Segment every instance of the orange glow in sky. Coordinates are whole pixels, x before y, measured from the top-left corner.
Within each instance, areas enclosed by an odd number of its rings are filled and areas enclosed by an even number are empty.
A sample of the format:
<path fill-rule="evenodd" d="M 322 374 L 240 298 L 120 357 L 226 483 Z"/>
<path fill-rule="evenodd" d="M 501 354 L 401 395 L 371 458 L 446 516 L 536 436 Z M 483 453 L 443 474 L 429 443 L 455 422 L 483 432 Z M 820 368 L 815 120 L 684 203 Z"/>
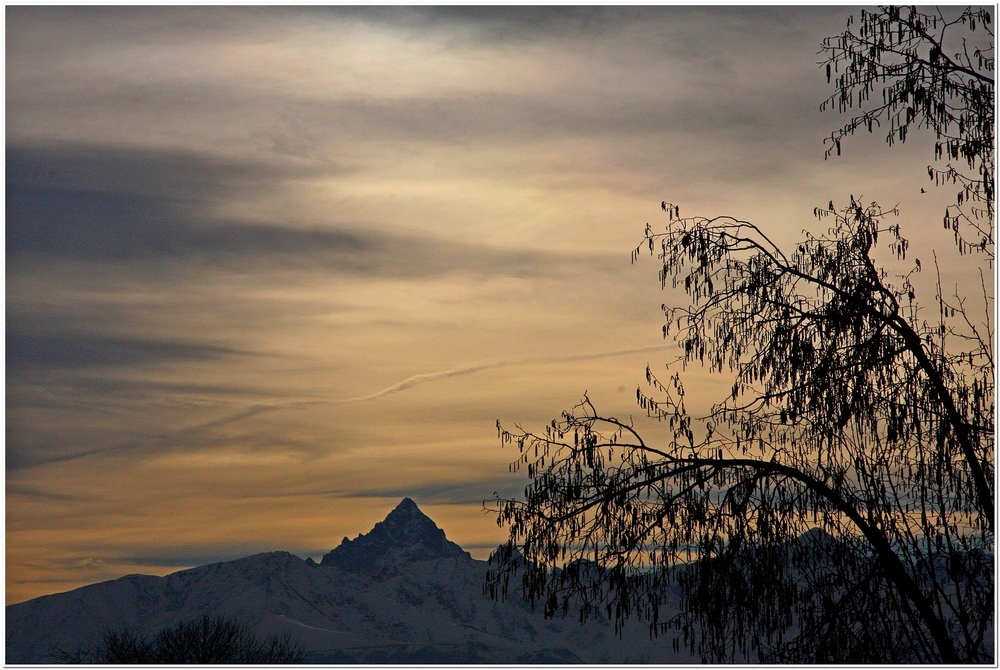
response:
<path fill-rule="evenodd" d="M 135 572 L 158 573 L 274 549 L 316 558 L 379 521 L 408 495 L 458 543 L 481 559 L 504 538 L 482 501 L 519 493 L 525 481 L 507 472 L 514 454 L 496 440 L 495 421 L 539 427 L 587 394 L 606 414 L 644 416 L 633 400 L 646 370 L 674 357 L 661 337 L 661 303 L 679 299 L 659 290 L 656 259 L 628 260 L 647 223 L 666 225 L 661 199 L 680 205 L 683 214 L 730 215 L 753 221 L 783 244 L 818 226 L 812 208 L 856 195 L 901 208 L 900 223 L 914 250 L 953 249 L 940 218 L 955 194 L 926 181 L 932 136 L 889 148 L 881 136 L 856 136 L 839 157 L 824 160 L 822 141 L 843 119 L 818 107 L 831 91 L 817 62 L 820 40 L 843 30 L 850 10 L 836 7 L 430 8 L 7 7 L 7 223 L 6 584 L 8 604 Z M 689 368 L 684 381 L 693 410 L 726 394 L 726 380 Z M 956 261 L 943 260 L 944 283 L 980 281 Z"/>

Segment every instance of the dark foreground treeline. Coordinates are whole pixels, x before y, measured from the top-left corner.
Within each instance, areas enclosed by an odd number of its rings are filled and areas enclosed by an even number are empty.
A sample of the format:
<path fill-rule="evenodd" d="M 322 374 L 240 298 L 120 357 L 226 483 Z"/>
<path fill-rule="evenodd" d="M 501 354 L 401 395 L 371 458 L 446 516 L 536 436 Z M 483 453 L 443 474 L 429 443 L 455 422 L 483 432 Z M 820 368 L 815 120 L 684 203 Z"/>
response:
<path fill-rule="evenodd" d="M 93 664 L 290 664 L 303 662 L 304 650 L 288 633 L 260 638 L 247 626 L 233 619 L 205 615 L 198 619 L 180 622 L 151 636 L 127 626 L 108 629 L 96 644 L 69 652 L 61 651 L 56 655 L 62 662 Z"/>

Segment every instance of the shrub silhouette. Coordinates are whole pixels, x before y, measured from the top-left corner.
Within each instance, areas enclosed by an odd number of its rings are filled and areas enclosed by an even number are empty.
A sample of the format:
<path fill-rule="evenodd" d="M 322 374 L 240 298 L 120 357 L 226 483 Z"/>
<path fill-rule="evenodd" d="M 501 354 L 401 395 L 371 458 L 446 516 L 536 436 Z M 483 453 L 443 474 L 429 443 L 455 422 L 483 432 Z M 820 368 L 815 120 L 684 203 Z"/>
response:
<path fill-rule="evenodd" d="M 162 630 L 151 638 L 131 627 L 108 628 L 96 646 L 81 648 L 73 652 L 56 652 L 58 660 L 69 663 L 124 664 L 289 664 L 302 662 L 304 655 L 301 645 L 287 634 L 258 637 L 248 625 L 231 618 L 204 615 L 198 619 L 183 621 Z"/>

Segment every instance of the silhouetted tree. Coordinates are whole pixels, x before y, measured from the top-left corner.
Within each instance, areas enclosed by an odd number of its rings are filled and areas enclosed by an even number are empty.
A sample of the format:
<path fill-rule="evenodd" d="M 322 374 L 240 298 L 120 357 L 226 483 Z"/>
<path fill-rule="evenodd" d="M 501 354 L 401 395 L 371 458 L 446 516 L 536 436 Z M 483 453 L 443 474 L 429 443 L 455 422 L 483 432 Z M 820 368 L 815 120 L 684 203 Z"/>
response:
<path fill-rule="evenodd" d="M 576 608 L 582 618 L 602 613 L 619 624 L 632 615 L 649 621 L 655 634 L 673 630 L 690 649 L 711 661 L 822 662 L 985 662 L 991 660 L 994 589 L 994 425 L 993 298 L 981 269 L 977 300 L 944 294 L 938 273 L 933 315 L 920 310 L 915 284 L 920 261 L 893 277 L 876 256 L 881 252 L 899 266 L 905 264 L 909 245 L 889 218 L 899 213 L 852 199 L 848 205 L 814 210 L 830 227 L 784 252 L 756 225 L 732 218 L 680 218 L 677 206 L 662 203 L 670 221 L 664 233 L 648 230 L 632 261 L 645 246 L 662 261 L 661 284 L 687 293 L 688 306 L 665 310 L 664 337 L 672 335 L 682 350 L 678 367 L 697 363 L 732 378 L 731 393 L 702 418 L 686 411 L 684 388 L 678 371 L 661 380 L 647 367 L 648 392 L 637 391 L 639 406 L 669 429 L 663 441 L 648 444 L 632 422 L 600 415 L 588 398 L 539 433 L 497 427 L 502 442 L 515 444 L 529 481 L 523 501 L 497 499 L 499 524 L 509 527 L 510 539 L 495 556 L 487 590 L 503 598 L 512 584 L 550 615 Z M 837 83 L 841 95 L 883 82 L 894 96 L 925 94 L 940 138 L 955 123 L 958 132 L 941 145 L 982 162 L 978 180 L 947 172 L 993 217 L 992 152 L 992 119 L 940 116 L 961 94 L 937 85 L 970 61 L 923 53 L 933 41 L 925 15 L 888 8 L 863 16 L 859 38 L 845 34 L 830 55 L 830 65 L 850 64 Z M 669 618 L 660 614 L 674 581 L 681 585 L 681 615 Z M 992 223 L 979 218 L 984 241 L 976 246 L 985 265 L 993 260 Z M 871 124 L 904 108 L 892 102 L 866 115 Z M 988 13 L 965 11 L 962 25 L 989 24 Z M 894 131 L 902 142 L 913 112 L 905 111 Z M 902 57 L 904 65 L 882 72 L 884 54 Z M 992 57 L 975 51 L 979 70 L 992 71 Z M 992 101 L 992 79 L 977 77 L 976 85 Z M 833 141 L 861 125 L 855 118 Z M 576 568 L 583 558 L 594 562 L 585 572 Z M 958 251 L 971 250 L 957 235 Z"/>
<path fill-rule="evenodd" d="M 303 661 L 304 651 L 288 634 L 258 637 L 250 627 L 231 618 L 206 616 L 180 623 L 160 631 L 151 638 L 128 626 L 108 629 L 95 647 L 85 647 L 70 653 L 60 652 L 57 658 L 66 663 L 128 664 L 294 664 Z"/>
<path fill-rule="evenodd" d="M 827 81 L 835 81 L 836 91 L 820 107 L 854 114 L 849 122 L 831 134 L 826 155 L 841 152 L 841 140 L 861 129 L 885 131 L 888 145 L 905 142 L 911 128 L 925 127 L 935 133 L 934 159 L 949 161 L 943 169 L 928 167 L 928 176 L 938 184 L 951 183 L 960 187 L 955 204 L 945 214 L 945 228 L 953 229 L 960 254 L 972 249 L 983 251 L 992 250 L 994 207 L 994 45 L 990 8 L 946 8 L 920 13 L 914 7 L 887 7 L 875 13 L 862 10 L 854 31 L 853 15 L 844 34 L 823 40 Z M 965 173 L 951 161 L 963 161 L 972 173 Z"/>

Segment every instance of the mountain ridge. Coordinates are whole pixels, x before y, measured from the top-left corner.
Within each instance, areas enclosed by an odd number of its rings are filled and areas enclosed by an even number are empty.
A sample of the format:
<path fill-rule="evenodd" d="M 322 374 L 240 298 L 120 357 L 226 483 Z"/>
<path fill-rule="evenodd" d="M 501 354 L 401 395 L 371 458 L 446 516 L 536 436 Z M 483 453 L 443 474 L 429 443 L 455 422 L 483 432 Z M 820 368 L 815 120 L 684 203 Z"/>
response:
<path fill-rule="evenodd" d="M 444 532 L 407 497 L 369 532 L 345 542 L 324 556 L 324 565 L 280 550 L 178 571 L 162 577 L 136 574 L 6 606 L 6 663 L 52 663 L 56 649 L 71 651 L 96 641 L 108 627 L 126 625 L 148 633 L 206 614 L 237 618 L 262 635 L 289 632 L 302 642 L 308 663 L 502 663 L 696 663 L 686 652 L 675 652 L 668 639 L 651 640 L 645 622 L 629 622 L 620 639 L 609 622 L 592 620 L 582 625 L 575 619 L 547 619 L 514 594 L 506 601 L 493 601 L 482 592 L 488 566 L 446 538 Z"/>

